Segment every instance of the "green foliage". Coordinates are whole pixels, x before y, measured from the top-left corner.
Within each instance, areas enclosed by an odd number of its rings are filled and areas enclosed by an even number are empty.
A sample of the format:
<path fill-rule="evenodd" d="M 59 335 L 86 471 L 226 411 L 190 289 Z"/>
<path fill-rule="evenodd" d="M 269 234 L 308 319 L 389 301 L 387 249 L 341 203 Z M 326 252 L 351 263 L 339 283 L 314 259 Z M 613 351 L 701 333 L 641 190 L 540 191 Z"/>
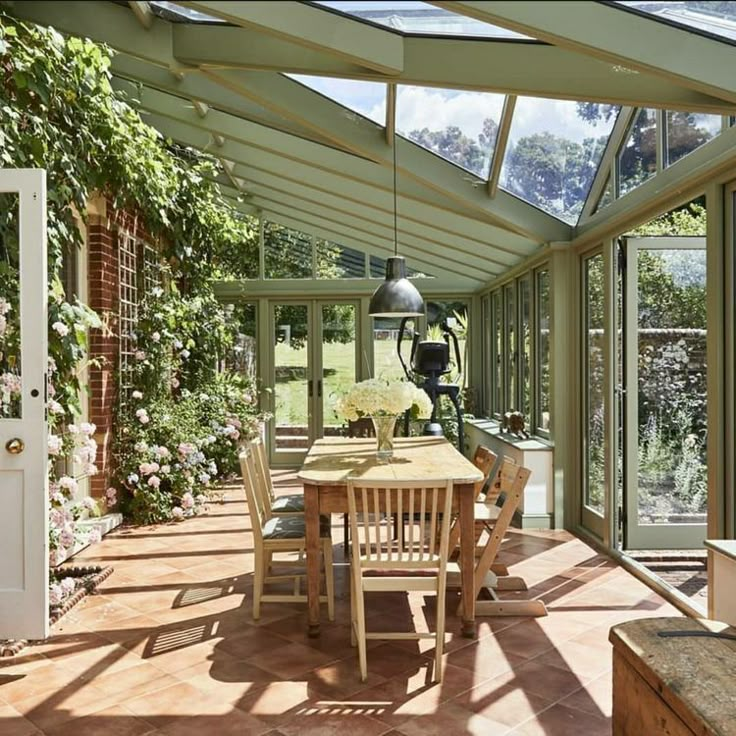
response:
<path fill-rule="evenodd" d="M 704 205 L 696 201 L 688 204 L 664 214 L 630 231 L 627 235 L 643 237 L 648 236 L 706 236 L 706 209 Z"/>

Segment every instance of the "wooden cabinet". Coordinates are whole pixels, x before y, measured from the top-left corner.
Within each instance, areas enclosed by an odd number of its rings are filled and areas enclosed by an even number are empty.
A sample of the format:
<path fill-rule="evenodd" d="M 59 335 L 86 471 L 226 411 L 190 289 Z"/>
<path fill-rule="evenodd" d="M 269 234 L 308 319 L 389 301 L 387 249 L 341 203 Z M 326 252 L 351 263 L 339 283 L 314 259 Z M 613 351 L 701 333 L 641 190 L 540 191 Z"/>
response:
<path fill-rule="evenodd" d="M 661 631 L 712 631 L 736 634 L 735 630 L 715 621 L 695 620 L 682 617 L 637 620 L 613 626 L 609 637 L 613 647 L 613 736 L 731 736 L 736 734 L 736 641 L 692 636 L 665 638 L 658 636 Z"/>
<path fill-rule="evenodd" d="M 732 626 L 736 626 L 736 540 L 706 540 L 705 544 L 708 549 L 708 617 L 726 623 Z"/>

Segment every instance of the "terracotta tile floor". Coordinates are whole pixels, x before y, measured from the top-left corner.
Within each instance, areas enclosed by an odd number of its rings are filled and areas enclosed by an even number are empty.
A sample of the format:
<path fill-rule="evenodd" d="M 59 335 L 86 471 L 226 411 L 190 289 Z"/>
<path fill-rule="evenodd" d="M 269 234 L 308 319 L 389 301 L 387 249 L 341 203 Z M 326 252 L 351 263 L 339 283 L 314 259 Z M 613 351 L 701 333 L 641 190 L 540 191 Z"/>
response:
<path fill-rule="evenodd" d="M 206 516 L 179 524 L 116 531 L 77 560 L 113 565 L 115 570 L 96 595 L 85 600 L 58 623 L 49 641 L 31 647 L 15 659 L 0 661 L 0 734 L 7 736 L 45 733 L 54 736 L 174 734 L 263 736 L 380 736 L 491 734 L 597 735 L 610 733 L 611 656 L 607 630 L 615 622 L 646 616 L 677 615 L 676 611 L 634 578 L 565 532 L 512 532 L 505 541 L 501 559 L 526 578 L 531 593 L 546 600 L 551 615 L 540 619 L 480 619 L 477 641 L 460 638 L 454 593 L 448 600 L 447 670 L 442 686 L 430 683 L 432 642 L 371 642 L 368 682 L 360 683 L 354 649 L 350 648 L 347 569 L 342 562 L 342 518 L 335 515 L 337 619 L 333 625 L 323 621 L 321 639 L 308 639 L 304 605 L 265 604 L 260 622 L 251 617 L 253 547 L 247 510 L 240 489 L 231 487 L 222 505 L 214 505 Z M 369 626 L 424 628 L 432 624 L 434 601 L 419 594 L 378 594 L 368 601 Z M 286 490 L 294 476 L 275 474 L 278 484 Z"/>

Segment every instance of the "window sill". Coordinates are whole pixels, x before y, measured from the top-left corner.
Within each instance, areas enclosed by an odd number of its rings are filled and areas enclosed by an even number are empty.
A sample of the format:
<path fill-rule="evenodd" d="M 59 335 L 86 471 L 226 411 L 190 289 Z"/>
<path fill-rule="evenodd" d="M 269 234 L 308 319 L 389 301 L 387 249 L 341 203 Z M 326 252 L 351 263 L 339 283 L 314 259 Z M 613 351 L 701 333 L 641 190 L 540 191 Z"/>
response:
<path fill-rule="evenodd" d="M 548 439 L 536 436 L 531 436 L 527 439 L 518 437 L 507 432 L 503 432 L 498 421 L 492 419 L 480 418 L 466 418 L 465 423 L 472 426 L 485 433 L 493 436 L 500 441 L 524 451 L 546 451 L 554 448 L 554 443 Z"/>

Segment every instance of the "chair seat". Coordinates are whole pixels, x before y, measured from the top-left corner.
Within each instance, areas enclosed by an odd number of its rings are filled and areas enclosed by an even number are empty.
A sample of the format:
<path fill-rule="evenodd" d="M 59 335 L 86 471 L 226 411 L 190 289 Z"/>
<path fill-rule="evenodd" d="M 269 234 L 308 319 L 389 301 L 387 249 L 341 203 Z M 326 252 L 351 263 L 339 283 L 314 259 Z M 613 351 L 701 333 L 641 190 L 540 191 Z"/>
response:
<path fill-rule="evenodd" d="M 264 524 L 262 532 L 264 540 L 295 539 L 305 538 L 306 534 L 306 524 L 303 516 L 284 516 L 280 517 L 273 517 Z M 329 537 L 331 533 L 331 524 L 330 517 L 321 515 L 320 518 L 320 536 L 324 538 Z"/>
<path fill-rule="evenodd" d="M 289 512 L 289 513 L 305 511 L 304 499 L 304 494 L 292 494 L 288 495 L 280 496 L 274 499 L 271 510 L 275 514 Z"/>

